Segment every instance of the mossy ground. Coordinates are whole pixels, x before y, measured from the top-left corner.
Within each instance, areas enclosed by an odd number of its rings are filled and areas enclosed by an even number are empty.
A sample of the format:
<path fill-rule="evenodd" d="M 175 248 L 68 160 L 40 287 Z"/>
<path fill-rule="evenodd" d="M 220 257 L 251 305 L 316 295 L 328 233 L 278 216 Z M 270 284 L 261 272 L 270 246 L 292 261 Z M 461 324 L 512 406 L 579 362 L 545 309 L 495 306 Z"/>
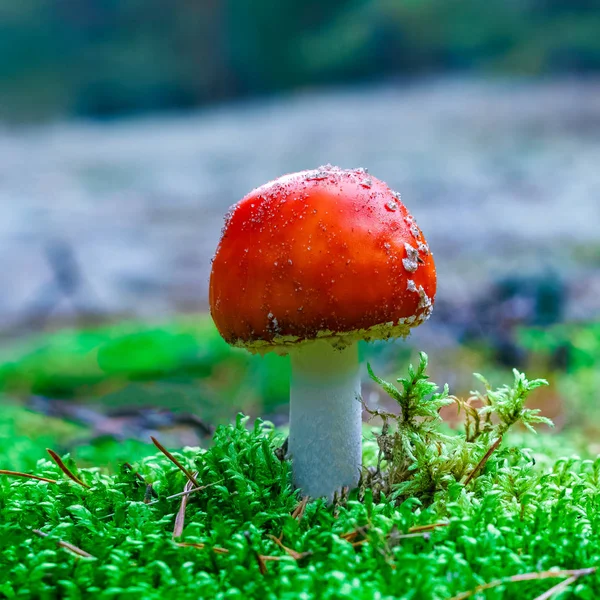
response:
<path fill-rule="evenodd" d="M 190 487 L 185 474 L 163 454 L 149 456 L 112 474 L 101 468 L 79 469 L 68 456 L 64 464 L 83 484 L 70 480 L 54 461 L 40 458 L 30 472 L 57 482 L 50 483 L 9 476 L 0 477 L 1 598 L 235 598 L 286 599 L 388 598 L 449 599 L 496 579 L 503 582 L 472 597 L 532 599 L 564 581 L 570 584 L 552 598 L 599 598 L 600 578 L 596 572 L 580 571 L 600 564 L 600 459 L 559 458 L 570 451 L 563 438 L 510 432 L 481 468 L 481 472 L 467 483 L 447 475 L 424 494 L 416 476 L 405 476 L 405 481 L 417 481 L 415 494 L 396 498 L 384 492 L 374 502 L 372 490 L 355 491 L 332 507 L 317 499 L 304 505 L 291 485 L 290 464 L 275 455 L 284 438 L 272 425 L 258 421 L 250 428 L 241 416 L 234 425 L 218 427 L 209 450 L 186 449 L 174 455 L 204 488 L 190 495 L 183 514 L 181 497 L 167 498 Z M 376 466 L 378 444 L 370 435 L 365 448 L 365 466 Z M 552 579 L 537 576 L 553 570 L 576 570 Z M 7 441 L 2 452 L 3 467 L 7 467 Z M 430 460 L 418 450 L 415 459 Z"/>

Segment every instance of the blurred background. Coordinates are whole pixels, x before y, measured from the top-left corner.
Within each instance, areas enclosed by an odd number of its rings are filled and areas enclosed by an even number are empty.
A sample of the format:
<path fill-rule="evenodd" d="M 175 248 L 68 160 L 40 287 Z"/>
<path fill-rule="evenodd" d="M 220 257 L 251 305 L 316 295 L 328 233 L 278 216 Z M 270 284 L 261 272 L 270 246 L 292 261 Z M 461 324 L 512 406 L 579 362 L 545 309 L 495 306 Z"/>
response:
<path fill-rule="evenodd" d="M 600 4 L 595 0 L 329 0 L 201 0 L 0 0 L 0 394 L 0 438 L 13 440 L 3 451 L 1 468 L 27 468 L 46 443 L 92 462 L 130 459 L 149 451 L 144 442 L 154 433 L 171 445 L 206 444 L 214 426 L 242 411 L 286 425 L 289 370 L 285 359 L 252 357 L 221 342 L 206 311 L 209 267 L 227 208 L 253 188 L 284 173 L 328 164 L 365 168 L 397 189 L 424 231 L 438 264 L 439 289 L 434 316 L 406 342 L 368 345 L 361 350 L 380 375 L 400 376 L 421 349 L 430 355 L 433 379 L 466 396 L 474 385 L 473 370 L 487 374 L 494 384 L 510 381 L 512 366 L 552 382 L 533 401 L 565 431 L 592 443 L 600 428 L 600 67 Z M 374 407 L 387 401 L 366 381 L 364 398 Z"/>

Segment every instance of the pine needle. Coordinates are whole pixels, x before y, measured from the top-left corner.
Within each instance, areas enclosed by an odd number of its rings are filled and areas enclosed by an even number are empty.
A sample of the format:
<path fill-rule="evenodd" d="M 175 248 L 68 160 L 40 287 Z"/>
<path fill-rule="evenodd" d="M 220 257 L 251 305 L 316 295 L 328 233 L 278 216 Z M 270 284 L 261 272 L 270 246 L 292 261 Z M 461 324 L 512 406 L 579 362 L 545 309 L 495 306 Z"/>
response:
<path fill-rule="evenodd" d="M 147 485 L 147 483 L 145 479 L 139 472 L 135 471 L 133 467 L 130 463 L 126 462 L 122 464 L 124 468 L 125 468 L 135 476 L 138 481 L 146 485 Z"/>
<path fill-rule="evenodd" d="M 304 496 L 301 500 L 297 505 L 291 515 L 291 516 L 299 521 L 301 520 L 304 514 L 307 504 L 309 500 L 309 496 Z"/>
<path fill-rule="evenodd" d="M 16 477 L 26 478 L 39 481 L 55 484 L 57 484 L 57 481 L 52 479 L 34 475 L 21 472 L 14 471 L 8 470 L 0 470 L 0 475 L 4 475 Z"/>
<path fill-rule="evenodd" d="M 359 535 L 366 538 L 368 531 L 368 526 L 361 526 L 349 532 L 340 535 L 339 537 L 347 541 L 352 542 Z"/>
<path fill-rule="evenodd" d="M 289 555 L 296 560 L 301 560 L 301 559 L 311 555 L 312 553 L 311 551 L 300 553 L 290 548 L 285 546 L 282 542 L 281 538 L 278 538 L 271 534 L 269 534 L 269 538 L 273 541 L 282 549 Z"/>
<path fill-rule="evenodd" d="M 201 491 L 205 489 L 223 482 L 223 480 L 219 480 L 219 481 L 209 484 L 187 490 L 165 497 L 164 500 L 169 500 L 184 496 L 188 496 L 196 492 Z M 159 503 L 163 500 L 162 499 L 158 499 L 147 503 L 148 507 Z"/>
<path fill-rule="evenodd" d="M 414 526 L 408 529 L 409 533 L 430 531 L 437 528 L 449 526 L 449 522 L 438 522 L 440 523 L 435 523 L 427 525 L 418 526 Z"/>
<path fill-rule="evenodd" d="M 143 502 L 148 506 L 152 506 L 158 504 L 164 500 L 169 500 L 177 498 L 184 496 L 188 496 L 196 492 L 201 491 L 212 486 L 217 485 L 224 480 L 219 480 L 219 481 L 208 484 L 185 491 L 180 492 L 169 496 L 148 502 Z M 101 519 L 107 519 L 116 515 L 114 512 L 99 518 Z"/>
<path fill-rule="evenodd" d="M 180 508 L 176 516 L 173 534 L 173 538 L 177 538 L 182 535 L 185 523 L 185 513 L 189 496 L 189 492 L 191 491 L 193 484 L 191 480 L 187 481 L 183 490 L 185 494 L 182 496 Z M 196 477 L 199 473 L 195 472 L 192 477 Z"/>
<path fill-rule="evenodd" d="M 534 599 L 535 600 L 547 600 L 551 599 L 554 595 L 570 586 L 570 585 L 576 581 L 579 577 L 574 575 L 554 586 L 545 592 Z"/>
<path fill-rule="evenodd" d="M 464 485 L 467 486 L 477 474 L 484 466 L 487 462 L 492 454 L 498 447 L 502 441 L 502 437 L 500 435 L 494 442 L 490 447 L 486 453 L 476 466 L 467 477 L 465 480 Z"/>
<path fill-rule="evenodd" d="M 464 600 L 482 591 L 496 587 L 504 584 L 541 579 L 567 577 L 576 579 L 583 576 L 596 572 L 596 567 L 573 570 L 548 571 L 540 572 L 535 572 L 520 574 L 505 578 L 492 581 L 478 586 L 470 590 L 454 596 L 447 600 Z M 542 595 L 537 600 L 551 597 Z"/>
<path fill-rule="evenodd" d="M 78 556 L 86 558 L 95 558 L 94 556 L 72 544 L 61 540 L 57 540 L 57 545 Z M 49 537 L 48 534 L 37 529 L 33 529 L 33 533 L 43 538 Z"/>
<path fill-rule="evenodd" d="M 155 437 L 151 436 L 151 439 L 155 446 L 174 464 L 185 474 L 189 481 L 193 483 L 195 487 L 200 487 L 200 485 L 194 476 L 191 471 L 181 464 L 178 459 L 165 448 Z"/>
<path fill-rule="evenodd" d="M 206 548 L 206 544 L 200 543 L 196 543 L 178 542 L 175 546 L 182 547 L 187 547 L 199 549 L 203 549 Z M 215 546 L 211 548 L 214 553 L 219 554 L 229 554 L 229 550 L 224 548 Z"/>
<path fill-rule="evenodd" d="M 60 457 L 56 452 L 48 448 L 46 448 L 48 453 L 57 465 L 63 472 L 67 477 L 76 483 L 87 489 L 90 489 L 90 486 L 83 482 L 82 480 L 69 470 Z"/>

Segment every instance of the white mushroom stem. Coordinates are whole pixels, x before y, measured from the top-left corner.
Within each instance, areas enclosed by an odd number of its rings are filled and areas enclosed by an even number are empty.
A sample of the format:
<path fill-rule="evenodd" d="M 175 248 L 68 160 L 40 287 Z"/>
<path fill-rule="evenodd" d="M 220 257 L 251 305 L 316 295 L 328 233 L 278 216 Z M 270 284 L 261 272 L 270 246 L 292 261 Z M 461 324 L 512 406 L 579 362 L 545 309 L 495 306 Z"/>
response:
<path fill-rule="evenodd" d="M 356 342 L 343 350 L 334 349 L 327 341 L 319 340 L 291 352 L 291 397 L 288 454 L 292 461 L 294 485 L 301 490 L 302 495 L 317 497 L 326 496 L 331 502 L 335 492 L 346 486 L 353 488 L 358 484 L 362 459 L 362 429 L 358 348 Z"/>

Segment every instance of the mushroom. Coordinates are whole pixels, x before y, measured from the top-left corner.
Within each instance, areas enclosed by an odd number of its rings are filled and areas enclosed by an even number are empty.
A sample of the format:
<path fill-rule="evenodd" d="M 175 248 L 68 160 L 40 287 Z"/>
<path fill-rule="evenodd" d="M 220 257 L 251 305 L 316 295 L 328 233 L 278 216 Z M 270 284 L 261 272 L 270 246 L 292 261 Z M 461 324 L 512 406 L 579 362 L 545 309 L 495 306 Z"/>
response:
<path fill-rule="evenodd" d="M 271 351 L 290 356 L 292 366 L 288 455 L 292 459 L 293 482 L 306 496 L 333 498 L 336 491 L 357 486 L 361 470 L 362 416 L 358 342 L 403 337 L 430 316 L 436 287 L 435 263 L 420 229 L 394 191 L 362 169 L 346 170 L 328 165 L 317 169 L 286 175 L 251 192 L 229 211 L 213 261 L 210 282 L 210 311 L 220 334 L 228 343 L 261 354 Z"/>

